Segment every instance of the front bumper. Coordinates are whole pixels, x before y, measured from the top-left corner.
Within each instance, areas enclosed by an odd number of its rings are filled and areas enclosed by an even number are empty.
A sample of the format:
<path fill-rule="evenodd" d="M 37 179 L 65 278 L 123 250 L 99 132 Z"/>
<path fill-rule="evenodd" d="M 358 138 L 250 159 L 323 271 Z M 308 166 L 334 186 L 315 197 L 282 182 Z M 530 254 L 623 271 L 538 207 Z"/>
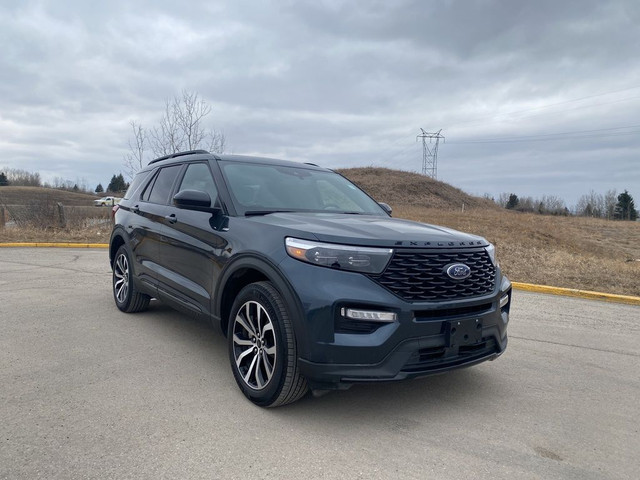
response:
<path fill-rule="evenodd" d="M 394 381 L 427 376 L 474 365 L 489 360 L 493 360 L 502 354 L 506 348 L 508 340 L 506 335 L 498 343 L 495 336 L 490 334 L 483 337 L 482 341 L 460 347 L 446 347 L 444 339 L 433 337 L 414 338 L 401 343 L 379 364 L 347 364 L 315 363 L 299 358 L 300 371 L 308 380 L 310 387 L 314 390 L 345 389 L 356 383 L 364 383 Z"/>
<path fill-rule="evenodd" d="M 288 264 L 285 270 L 304 281 L 294 282 L 304 313 L 293 321 L 296 332 L 300 370 L 314 390 L 341 389 L 360 382 L 392 381 L 425 376 L 472 365 L 497 358 L 507 348 L 507 329 L 511 299 L 511 284 L 498 270 L 496 286 L 490 294 L 470 299 L 438 302 L 406 302 L 364 275 L 307 265 L 292 259 Z M 398 320 L 388 323 L 360 322 L 345 319 L 340 313 L 345 307 L 395 312 Z"/>

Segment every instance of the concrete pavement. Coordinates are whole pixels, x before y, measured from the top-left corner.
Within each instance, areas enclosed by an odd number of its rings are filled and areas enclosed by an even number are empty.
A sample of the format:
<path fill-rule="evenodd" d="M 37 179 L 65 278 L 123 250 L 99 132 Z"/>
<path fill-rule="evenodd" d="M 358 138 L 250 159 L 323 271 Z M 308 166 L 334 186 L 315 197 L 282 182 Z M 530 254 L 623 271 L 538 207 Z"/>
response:
<path fill-rule="evenodd" d="M 263 410 L 246 401 L 235 384 L 228 363 L 225 340 L 205 324 L 186 318 L 155 301 L 145 314 L 125 315 L 114 307 L 110 287 L 110 271 L 105 250 L 0 248 L 0 478 L 426 478 L 459 479 L 506 478 L 629 479 L 638 477 L 640 442 L 640 307 L 521 292 L 515 292 L 508 351 L 496 361 L 444 375 L 401 383 L 360 386 L 317 399 L 310 396 L 291 406 Z"/>

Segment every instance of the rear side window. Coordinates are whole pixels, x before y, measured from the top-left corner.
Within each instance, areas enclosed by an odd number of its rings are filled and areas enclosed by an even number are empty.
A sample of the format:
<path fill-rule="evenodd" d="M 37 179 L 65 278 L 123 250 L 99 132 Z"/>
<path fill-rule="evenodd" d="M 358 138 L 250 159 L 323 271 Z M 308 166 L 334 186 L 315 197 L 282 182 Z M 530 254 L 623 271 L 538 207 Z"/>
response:
<path fill-rule="evenodd" d="M 180 187 L 178 191 L 189 190 L 196 190 L 208 193 L 211 199 L 212 205 L 215 205 L 218 193 L 211 173 L 207 164 L 201 163 L 198 163 L 189 165 L 182 180 Z"/>
<path fill-rule="evenodd" d="M 143 200 L 153 203 L 160 204 L 167 204 L 169 200 L 169 196 L 176 178 L 182 165 L 175 165 L 160 169 L 154 180 L 149 185 L 143 195 Z"/>
<path fill-rule="evenodd" d="M 148 177 L 150 172 L 141 172 L 136 174 L 134 178 L 126 192 L 123 198 L 127 199 L 131 198 L 144 182 Z"/>

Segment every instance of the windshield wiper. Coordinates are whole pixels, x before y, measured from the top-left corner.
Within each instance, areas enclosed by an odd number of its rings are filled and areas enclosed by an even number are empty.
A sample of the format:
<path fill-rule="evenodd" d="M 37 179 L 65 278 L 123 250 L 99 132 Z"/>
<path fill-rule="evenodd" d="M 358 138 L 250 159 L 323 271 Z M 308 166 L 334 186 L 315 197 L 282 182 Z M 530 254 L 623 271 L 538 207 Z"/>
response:
<path fill-rule="evenodd" d="M 249 210 L 244 213 L 244 216 L 261 216 L 276 213 L 289 213 L 296 212 L 296 210 Z"/>

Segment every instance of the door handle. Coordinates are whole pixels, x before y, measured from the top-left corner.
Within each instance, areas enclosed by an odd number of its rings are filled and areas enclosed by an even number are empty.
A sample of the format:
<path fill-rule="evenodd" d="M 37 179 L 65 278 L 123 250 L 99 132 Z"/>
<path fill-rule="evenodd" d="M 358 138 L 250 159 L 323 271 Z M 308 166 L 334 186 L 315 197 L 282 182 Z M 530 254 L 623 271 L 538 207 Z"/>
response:
<path fill-rule="evenodd" d="M 136 205 L 132 207 L 131 206 L 131 210 L 134 214 L 138 214 L 140 210 L 139 209 L 139 205 Z"/>
<path fill-rule="evenodd" d="M 177 222 L 177 218 L 175 214 L 173 214 L 165 216 L 165 218 L 169 223 L 174 224 Z"/>

